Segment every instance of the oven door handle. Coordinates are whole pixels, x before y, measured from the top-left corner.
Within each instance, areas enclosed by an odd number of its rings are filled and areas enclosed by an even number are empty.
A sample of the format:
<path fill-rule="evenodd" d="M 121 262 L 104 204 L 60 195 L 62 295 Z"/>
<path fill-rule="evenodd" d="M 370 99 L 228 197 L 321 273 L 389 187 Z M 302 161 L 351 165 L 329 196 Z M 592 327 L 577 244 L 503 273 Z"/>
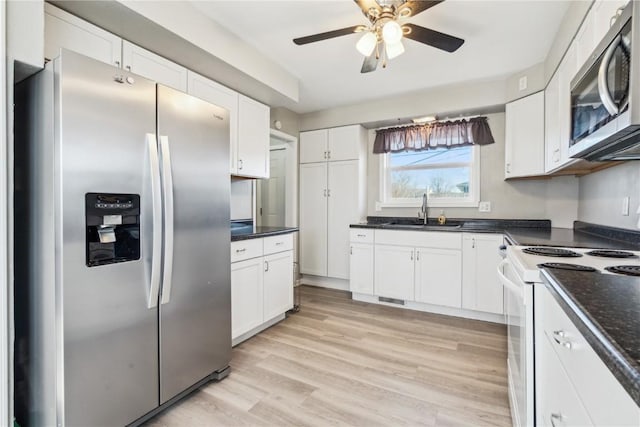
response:
<path fill-rule="evenodd" d="M 610 93 L 607 77 L 607 72 L 614 53 L 620 44 L 622 36 L 618 35 L 605 52 L 598 71 L 598 90 L 600 98 L 605 108 L 612 117 L 619 113 L 620 109 L 616 104 Z"/>
<path fill-rule="evenodd" d="M 505 276 L 503 272 L 503 268 L 508 265 L 511 266 L 511 264 L 508 259 L 503 259 L 500 263 L 497 268 L 497 273 L 500 281 L 504 287 L 522 297 L 524 297 L 524 291 L 523 287 L 517 285 L 512 281 Z"/>

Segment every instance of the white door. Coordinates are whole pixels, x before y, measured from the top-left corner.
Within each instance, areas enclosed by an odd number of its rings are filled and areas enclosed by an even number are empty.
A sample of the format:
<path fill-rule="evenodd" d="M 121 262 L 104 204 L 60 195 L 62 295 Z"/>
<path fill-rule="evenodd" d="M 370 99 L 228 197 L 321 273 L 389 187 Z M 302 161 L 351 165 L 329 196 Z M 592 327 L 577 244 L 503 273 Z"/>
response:
<path fill-rule="evenodd" d="M 270 255 L 264 257 L 264 321 L 267 321 L 289 310 L 293 307 L 293 251 L 286 251 Z"/>
<path fill-rule="evenodd" d="M 328 250 L 327 259 L 327 273 L 329 277 L 349 279 L 349 246 L 350 240 L 349 225 L 360 220 L 358 211 L 359 195 L 359 173 L 358 160 L 352 161 L 328 162 L 328 201 L 327 246 Z"/>
<path fill-rule="evenodd" d="M 328 158 L 330 161 L 349 160 L 359 159 L 363 128 L 359 125 L 354 125 L 352 126 L 347 126 L 328 129 Z"/>
<path fill-rule="evenodd" d="M 215 105 L 221 106 L 229 111 L 230 139 L 230 173 L 235 174 L 237 165 L 236 157 L 237 153 L 238 129 L 238 93 L 218 83 L 198 74 L 188 70 L 188 93 L 207 101 Z"/>
<path fill-rule="evenodd" d="M 285 216 L 286 196 L 285 192 L 286 186 L 286 170 L 287 150 L 284 148 L 270 150 L 270 173 L 268 179 L 264 179 L 259 181 L 261 197 L 260 200 L 260 209 L 261 225 L 266 226 L 277 226 L 281 227 L 285 226 Z"/>
<path fill-rule="evenodd" d="M 187 91 L 187 69 L 158 55 L 124 40 L 122 49 L 123 55 L 123 64 L 124 68 L 134 73 L 145 77 L 155 81 L 163 85 L 185 92 Z"/>
<path fill-rule="evenodd" d="M 44 3 L 45 12 L 44 17 L 45 32 L 44 47 L 45 59 L 51 60 L 59 55 L 61 47 L 109 64 L 120 67 L 122 59 L 122 39 L 87 22 L 57 8 L 48 3 Z"/>
<path fill-rule="evenodd" d="M 502 235 L 480 234 L 470 234 L 463 237 L 462 269 L 463 291 L 462 308 L 499 314 L 504 314 L 504 289 L 496 275 L 496 270 L 502 259 L 497 251 L 503 241 Z"/>
<path fill-rule="evenodd" d="M 373 295 L 374 291 L 374 245 L 368 244 L 364 244 L 352 243 L 350 250 L 350 292 Z"/>
<path fill-rule="evenodd" d="M 320 130 L 310 131 L 300 133 L 300 163 L 310 163 L 326 161 L 328 156 L 328 132 L 325 128 Z"/>
<path fill-rule="evenodd" d="M 415 300 L 419 302 L 451 307 L 460 308 L 462 303 L 461 251 L 445 249 L 416 248 L 415 289 Z"/>
<path fill-rule="evenodd" d="M 258 178 L 269 178 L 269 164 L 270 130 L 269 124 L 270 112 L 269 107 L 245 96 L 239 94 L 238 112 L 239 116 L 237 160 L 237 175 Z"/>
<path fill-rule="evenodd" d="M 375 245 L 375 266 L 374 285 L 375 295 L 379 296 L 399 299 L 407 301 L 414 301 L 414 263 L 415 251 L 413 247 L 382 245 Z"/>
<path fill-rule="evenodd" d="M 327 162 L 321 163 L 300 164 L 300 216 L 299 220 L 300 228 L 300 253 L 299 260 L 301 273 L 322 276 L 327 276 Z"/>
<path fill-rule="evenodd" d="M 263 261 L 262 256 L 244 261 L 237 262 L 231 264 L 232 337 L 234 339 L 260 325 L 263 321 Z"/>

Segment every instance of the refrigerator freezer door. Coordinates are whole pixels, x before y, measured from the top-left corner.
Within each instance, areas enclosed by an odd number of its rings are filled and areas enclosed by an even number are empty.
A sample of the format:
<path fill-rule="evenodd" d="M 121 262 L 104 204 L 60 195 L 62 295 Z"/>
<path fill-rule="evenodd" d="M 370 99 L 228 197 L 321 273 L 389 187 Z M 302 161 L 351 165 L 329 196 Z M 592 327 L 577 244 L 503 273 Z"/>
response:
<path fill-rule="evenodd" d="M 231 352 L 230 297 L 230 242 L 229 213 L 230 180 L 228 167 L 229 149 L 229 118 L 226 110 L 172 89 L 158 85 L 158 133 L 164 165 L 170 152 L 170 171 L 163 170 L 163 174 L 171 173 L 172 180 L 163 179 L 164 185 L 172 185 L 172 189 L 163 188 L 164 193 L 173 195 L 173 224 L 167 226 L 167 217 L 165 212 L 165 261 L 172 259 L 171 277 L 163 280 L 160 310 L 160 402 L 165 402 L 209 375 L 228 366 Z"/>
<path fill-rule="evenodd" d="M 62 409 L 58 422 L 68 426 L 109 425 L 126 425 L 158 406 L 157 308 L 148 309 L 151 278 L 151 243 L 153 230 L 147 134 L 155 134 L 155 84 L 121 70 L 67 51 L 55 63 L 57 99 L 56 106 L 56 162 L 59 172 L 55 180 L 57 226 L 61 233 L 56 241 L 57 276 L 56 280 L 57 318 L 62 320 L 58 353 L 58 407 Z M 140 259 L 90 267 L 85 262 L 86 251 L 85 198 L 86 193 L 117 193 L 139 195 L 140 199 Z"/>

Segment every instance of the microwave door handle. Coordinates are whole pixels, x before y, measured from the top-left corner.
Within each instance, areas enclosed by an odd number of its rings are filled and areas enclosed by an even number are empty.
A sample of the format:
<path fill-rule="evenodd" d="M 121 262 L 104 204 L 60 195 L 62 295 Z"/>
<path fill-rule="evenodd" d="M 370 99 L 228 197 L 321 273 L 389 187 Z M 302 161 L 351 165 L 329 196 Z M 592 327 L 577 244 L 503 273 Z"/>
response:
<path fill-rule="evenodd" d="M 619 34 L 607 49 L 600 64 L 598 75 L 598 90 L 600 98 L 605 108 L 612 117 L 618 114 L 620 110 L 613 99 L 608 86 L 607 76 L 607 72 L 614 53 L 621 42 L 621 37 Z"/>
<path fill-rule="evenodd" d="M 167 136 L 160 136 L 160 146 L 162 157 L 162 170 L 164 197 L 164 221 L 165 227 L 164 256 L 164 265 L 161 304 L 166 304 L 170 302 L 171 295 L 173 260 L 174 236 L 174 220 L 173 197 L 173 186 L 169 140 Z"/>
<path fill-rule="evenodd" d="M 156 307 L 158 303 L 159 290 L 160 284 L 160 262 L 162 243 L 162 218 L 161 195 L 160 172 L 157 142 L 155 134 L 146 134 L 146 140 L 149 157 L 152 210 L 152 244 L 151 263 L 150 282 L 147 307 L 150 309 Z"/>

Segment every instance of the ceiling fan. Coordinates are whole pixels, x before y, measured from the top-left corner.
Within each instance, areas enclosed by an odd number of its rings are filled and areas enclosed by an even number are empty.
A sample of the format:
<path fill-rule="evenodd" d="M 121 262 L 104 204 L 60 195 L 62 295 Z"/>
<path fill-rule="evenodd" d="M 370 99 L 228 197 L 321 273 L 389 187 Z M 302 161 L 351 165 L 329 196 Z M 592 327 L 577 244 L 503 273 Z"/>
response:
<path fill-rule="evenodd" d="M 375 70 L 381 58 L 382 66 L 386 67 L 387 61 L 405 52 L 402 42 L 403 37 L 429 45 L 448 52 L 454 52 L 464 43 L 462 39 L 424 27 L 409 23 L 400 24 L 398 21 L 412 17 L 444 1 L 440 0 L 429 1 L 421 0 L 354 0 L 369 21 L 369 25 L 359 25 L 293 39 L 294 44 L 302 45 L 354 33 L 364 33 L 355 46 L 365 57 L 361 73 L 367 73 Z"/>

